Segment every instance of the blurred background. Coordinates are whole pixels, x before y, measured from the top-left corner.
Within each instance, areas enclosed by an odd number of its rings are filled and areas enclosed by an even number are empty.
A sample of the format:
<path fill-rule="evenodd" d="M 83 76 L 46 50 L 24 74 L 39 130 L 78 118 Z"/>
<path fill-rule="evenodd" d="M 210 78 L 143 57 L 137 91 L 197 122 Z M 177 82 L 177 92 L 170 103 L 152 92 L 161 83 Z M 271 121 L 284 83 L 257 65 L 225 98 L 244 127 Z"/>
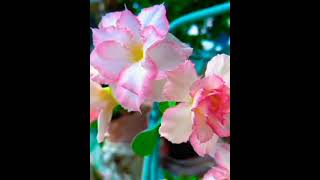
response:
<path fill-rule="evenodd" d="M 143 107 L 143 114 L 128 113 L 120 108 L 114 112 L 112 123 L 111 137 L 102 144 L 96 143 L 96 123 L 91 124 L 90 131 L 90 158 L 91 162 L 90 166 L 91 176 L 91 180 L 106 179 L 124 180 L 128 179 L 137 180 L 141 178 L 143 162 L 143 158 L 135 155 L 131 150 L 130 143 L 135 134 L 147 128 L 147 124 L 150 111 L 150 107 Z M 193 49 L 193 53 L 190 59 L 196 64 L 196 68 L 199 75 L 203 74 L 207 62 L 214 56 L 221 53 L 230 54 L 230 13 L 228 12 L 221 15 L 207 18 L 179 26 L 172 33 L 183 42 L 189 44 Z M 102 17 L 105 13 L 124 10 L 124 4 L 136 15 L 144 8 L 163 3 L 166 7 L 168 20 L 171 23 L 178 18 L 193 12 L 227 2 L 226 0 L 164 0 L 90 0 L 90 27 L 97 27 Z M 199 158 L 188 143 L 178 145 L 174 145 L 162 139 L 161 142 L 161 158 L 160 165 L 163 170 L 164 178 L 169 180 L 174 179 L 200 179 L 204 173 L 212 166 L 210 158 Z"/>

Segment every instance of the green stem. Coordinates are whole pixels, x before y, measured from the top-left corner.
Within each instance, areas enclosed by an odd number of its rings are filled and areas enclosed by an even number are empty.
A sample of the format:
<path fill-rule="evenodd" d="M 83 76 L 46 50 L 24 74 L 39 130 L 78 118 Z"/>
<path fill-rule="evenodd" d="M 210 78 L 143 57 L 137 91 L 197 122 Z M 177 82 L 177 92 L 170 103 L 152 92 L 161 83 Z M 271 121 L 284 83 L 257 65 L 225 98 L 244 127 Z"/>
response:
<path fill-rule="evenodd" d="M 173 31 L 178 27 L 184 24 L 199 20 L 201 20 L 210 17 L 219 15 L 229 11 L 230 9 L 230 2 L 228 2 L 221 4 L 217 5 L 191 13 L 183 16 L 173 21 L 170 25 L 170 31 Z"/>

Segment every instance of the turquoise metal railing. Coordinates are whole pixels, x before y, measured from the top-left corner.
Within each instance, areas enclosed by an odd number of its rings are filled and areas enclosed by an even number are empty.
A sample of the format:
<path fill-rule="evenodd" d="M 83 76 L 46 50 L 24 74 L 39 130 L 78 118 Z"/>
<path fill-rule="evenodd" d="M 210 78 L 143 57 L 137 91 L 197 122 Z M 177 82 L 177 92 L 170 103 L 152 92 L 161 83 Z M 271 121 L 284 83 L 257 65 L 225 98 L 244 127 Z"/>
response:
<path fill-rule="evenodd" d="M 160 161 L 160 138 L 158 138 L 157 141 L 157 145 L 155 148 L 155 149 L 151 155 L 145 157 L 144 160 L 143 168 L 142 177 L 143 180 L 156 180 L 163 179 L 160 168 Z M 159 110 L 159 103 L 154 103 L 153 106 L 149 119 L 149 129 L 152 128 L 157 125 L 160 120 L 161 116 L 161 114 Z"/>

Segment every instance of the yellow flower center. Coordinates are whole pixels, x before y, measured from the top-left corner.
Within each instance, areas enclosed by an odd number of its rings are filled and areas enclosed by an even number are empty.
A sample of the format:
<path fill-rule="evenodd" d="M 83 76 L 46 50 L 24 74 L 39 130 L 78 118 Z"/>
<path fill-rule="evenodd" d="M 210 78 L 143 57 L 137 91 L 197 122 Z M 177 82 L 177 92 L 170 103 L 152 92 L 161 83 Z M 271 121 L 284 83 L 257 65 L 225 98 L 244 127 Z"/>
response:
<path fill-rule="evenodd" d="M 130 49 L 132 57 L 131 61 L 132 60 L 134 62 L 138 62 L 144 59 L 144 56 L 143 45 L 139 43 L 135 43 L 137 44 L 133 44 Z"/>
<path fill-rule="evenodd" d="M 106 93 L 103 95 L 105 95 L 105 99 L 106 99 L 110 102 L 108 103 L 112 103 L 109 105 L 117 106 L 115 105 L 119 104 L 116 99 L 113 93 L 111 88 L 110 87 L 106 87 L 102 89 L 105 90 L 102 92 Z"/>

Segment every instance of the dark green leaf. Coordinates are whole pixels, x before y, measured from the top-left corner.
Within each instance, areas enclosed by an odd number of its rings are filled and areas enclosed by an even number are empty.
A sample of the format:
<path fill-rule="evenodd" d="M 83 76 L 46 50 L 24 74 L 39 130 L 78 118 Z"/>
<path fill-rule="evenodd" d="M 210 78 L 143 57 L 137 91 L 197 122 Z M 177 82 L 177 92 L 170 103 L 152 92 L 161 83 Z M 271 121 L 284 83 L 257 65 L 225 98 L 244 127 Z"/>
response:
<path fill-rule="evenodd" d="M 158 131 L 161 124 L 160 121 L 159 122 L 156 126 L 151 129 L 146 130 L 141 132 L 134 138 L 132 143 L 131 146 L 133 150 L 137 155 L 142 156 L 147 156 L 151 154 L 156 146 L 159 136 L 159 135 Z"/>
<path fill-rule="evenodd" d="M 165 170 L 163 170 L 164 178 L 167 180 L 174 180 L 175 178 L 169 171 Z"/>
<path fill-rule="evenodd" d="M 94 132 L 97 128 L 97 121 L 93 121 L 95 122 L 90 123 L 90 130 L 94 130 Z"/>
<path fill-rule="evenodd" d="M 172 101 L 167 101 L 169 102 L 160 102 L 159 105 L 160 112 L 162 113 L 167 109 L 170 107 L 172 107 L 176 106 L 176 102 Z"/>

